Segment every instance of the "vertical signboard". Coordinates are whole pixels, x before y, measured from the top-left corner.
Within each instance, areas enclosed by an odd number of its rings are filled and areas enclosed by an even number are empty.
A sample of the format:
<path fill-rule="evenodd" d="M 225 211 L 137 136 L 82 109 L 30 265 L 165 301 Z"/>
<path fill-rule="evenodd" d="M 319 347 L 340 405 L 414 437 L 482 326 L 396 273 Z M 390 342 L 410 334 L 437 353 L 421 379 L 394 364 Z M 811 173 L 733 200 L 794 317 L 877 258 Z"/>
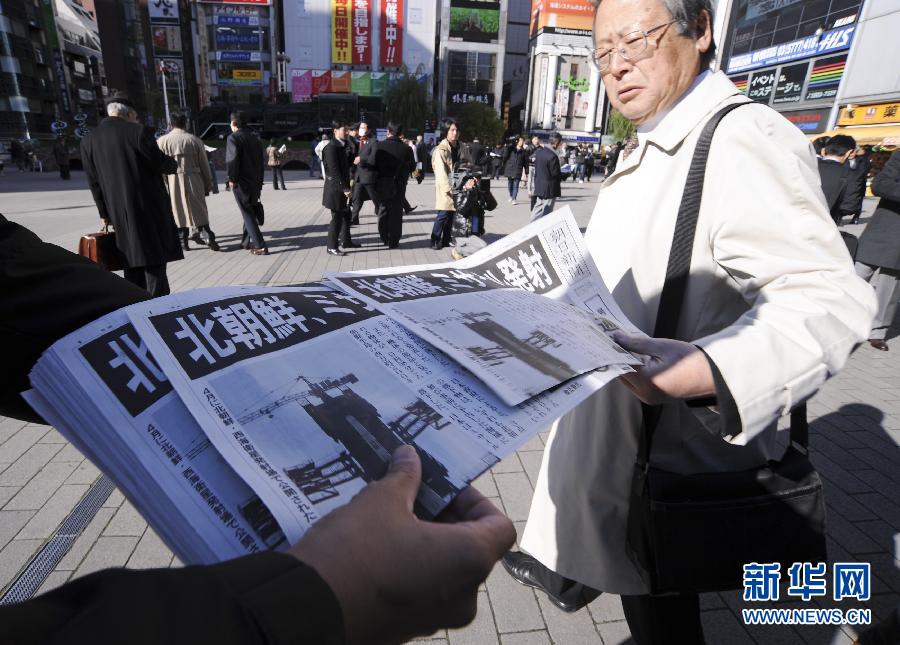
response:
<path fill-rule="evenodd" d="M 832 99 L 836 96 L 846 63 L 847 54 L 840 55 L 816 60 L 813 64 L 805 97 L 806 101 Z"/>
<path fill-rule="evenodd" d="M 311 101 L 312 91 L 312 70 L 292 69 L 292 96 L 293 102 L 302 103 Z"/>
<path fill-rule="evenodd" d="M 800 64 L 782 66 L 778 77 L 778 81 L 774 92 L 773 101 L 774 105 L 799 102 L 801 98 L 803 86 L 809 66 L 808 62 L 798 63 Z"/>
<path fill-rule="evenodd" d="M 404 8 L 402 0 L 381 0 L 380 59 L 382 67 L 399 67 L 402 61 L 403 19 Z"/>
<path fill-rule="evenodd" d="M 748 97 L 756 101 L 767 104 L 769 103 L 776 80 L 776 74 L 774 69 L 753 72 L 750 76 L 749 83 Z"/>
<path fill-rule="evenodd" d="M 331 0 L 332 6 L 332 64 L 337 65 L 349 65 L 352 61 L 351 36 L 350 9 L 350 0 Z"/>
<path fill-rule="evenodd" d="M 149 0 L 148 5 L 148 13 L 151 23 L 156 24 L 179 24 L 179 15 L 178 0 Z"/>
<path fill-rule="evenodd" d="M 370 66 L 372 61 L 372 45 L 370 0 L 352 0 L 352 65 Z"/>

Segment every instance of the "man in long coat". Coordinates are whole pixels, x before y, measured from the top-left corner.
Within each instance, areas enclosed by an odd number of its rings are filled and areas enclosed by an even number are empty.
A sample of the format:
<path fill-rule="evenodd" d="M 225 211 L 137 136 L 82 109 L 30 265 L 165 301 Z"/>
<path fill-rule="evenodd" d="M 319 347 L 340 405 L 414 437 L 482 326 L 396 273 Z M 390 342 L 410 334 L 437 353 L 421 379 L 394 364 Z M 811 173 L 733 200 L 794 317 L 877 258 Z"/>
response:
<path fill-rule="evenodd" d="M 329 255 L 342 256 L 346 253 L 338 246 L 339 238 L 344 248 L 352 248 L 356 246 L 352 241 L 350 235 L 350 207 L 348 201 L 351 195 L 350 176 L 350 162 L 346 150 L 347 129 L 346 124 L 335 120 L 332 124 L 333 137 L 322 151 L 322 155 L 325 183 L 323 189 L 323 205 L 330 210 L 332 215 L 328 231 L 326 251 Z"/>
<path fill-rule="evenodd" d="M 161 175 L 177 172 L 178 164 L 158 148 L 151 129 L 139 125 L 134 104 L 122 93 L 109 98 L 107 105 L 108 116 L 81 142 L 82 161 L 91 191 L 103 223 L 113 225 L 116 233 L 116 243 L 124 258 L 124 278 L 146 290 L 154 297 L 170 294 L 166 270 L 167 262 L 183 259 L 167 191 Z"/>
<path fill-rule="evenodd" d="M 710 148 L 685 298 L 675 339 L 622 335 L 618 339 L 626 349 L 650 357 L 641 369 L 612 382 L 560 420 L 549 436 L 521 546 L 530 556 L 512 555 L 503 562 L 518 581 L 549 591 L 554 602 L 574 612 L 601 591 L 620 594 L 626 619 L 637 644 L 703 643 L 698 594 L 689 592 L 654 597 L 626 550 L 631 484 L 642 420 L 641 403 L 665 404 L 654 433 L 650 465 L 677 474 L 734 472 L 759 467 L 780 456 L 774 441 L 778 419 L 809 397 L 842 368 L 855 345 L 866 338 L 875 305 L 872 290 L 856 276 L 847 250 L 827 211 L 812 150 L 801 132 L 770 107 L 749 102 L 727 115 L 718 126 Z M 638 146 L 604 183 L 584 239 L 604 281 L 629 320 L 647 335 L 653 333 L 682 194 L 700 132 L 713 114 L 728 104 L 747 101 L 724 74 L 707 70 L 713 56 L 710 2 L 684 3 L 694 11 L 676 23 L 663 0 L 602 0 L 594 13 L 595 59 L 612 105 L 638 126 Z M 622 44 L 622 34 L 643 32 L 648 46 L 636 54 Z M 714 407 L 688 407 L 684 401 L 716 396 Z M 734 198 L 752 185 L 754 199 Z M 628 213 L 625 225 L 613 214 Z"/>
<path fill-rule="evenodd" d="M 174 158 L 178 164 L 177 172 L 167 176 L 172 208 L 178 227 L 179 235 L 183 250 L 188 250 L 189 226 L 194 234 L 189 238 L 199 244 L 205 244 L 200 234 L 205 234 L 210 250 L 218 251 L 219 247 L 215 240 L 215 235 L 209 225 L 209 217 L 205 198 L 213 189 L 212 175 L 203 142 L 196 136 L 186 131 L 187 117 L 180 113 L 173 113 L 170 118 L 171 131 L 157 140 L 158 147 L 167 155 Z"/>
<path fill-rule="evenodd" d="M 894 152 L 882 170 L 872 181 L 872 192 L 881 199 L 870 222 L 860 237 L 856 265 L 857 273 L 874 287 L 877 301 L 877 311 L 868 340 L 873 347 L 882 351 L 888 351 L 886 335 L 896 313 L 900 296 L 900 152 Z"/>

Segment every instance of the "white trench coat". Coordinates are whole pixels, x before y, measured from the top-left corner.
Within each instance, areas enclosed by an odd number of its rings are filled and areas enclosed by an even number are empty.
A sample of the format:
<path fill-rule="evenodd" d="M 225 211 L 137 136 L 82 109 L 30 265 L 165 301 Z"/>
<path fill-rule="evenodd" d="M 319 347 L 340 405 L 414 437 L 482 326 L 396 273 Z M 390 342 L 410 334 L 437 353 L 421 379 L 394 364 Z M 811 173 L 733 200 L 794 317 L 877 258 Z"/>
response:
<path fill-rule="evenodd" d="M 856 276 L 848 252 L 825 204 L 813 151 L 804 135 L 775 111 L 759 104 L 731 111 L 718 126 L 711 148 L 692 258 L 691 275 L 678 334 L 703 349 L 720 372 L 725 388 L 718 392 L 720 403 L 733 397 L 734 405 L 715 409 L 674 408 L 665 412 L 655 433 L 651 460 L 655 466 L 681 473 L 739 470 L 754 467 L 773 457 L 776 420 L 811 395 L 844 365 L 853 347 L 867 337 L 875 305 L 872 288 Z M 625 551 L 629 493 L 640 420 L 640 403 L 622 384 L 613 382 L 554 425 L 544 457 L 521 546 L 548 567 L 565 576 L 601 590 L 619 594 L 648 593 Z M 697 139 L 706 121 L 724 104 L 746 100 L 723 73 L 705 72 L 667 113 L 639 131 L 639 146 L 604 184 L 584 238 L 602 276 L 626 315 L 642 330 L 652 335 L 683 187 Z"/>

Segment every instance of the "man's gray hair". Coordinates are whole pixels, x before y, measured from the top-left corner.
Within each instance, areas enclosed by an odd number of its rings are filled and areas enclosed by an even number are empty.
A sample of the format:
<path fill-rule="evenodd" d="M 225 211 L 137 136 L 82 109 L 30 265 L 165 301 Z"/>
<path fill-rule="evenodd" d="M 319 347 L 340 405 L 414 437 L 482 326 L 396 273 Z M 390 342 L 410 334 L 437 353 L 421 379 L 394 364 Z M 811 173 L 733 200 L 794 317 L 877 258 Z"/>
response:
<path fill-rule="evenodd" d="M 713 31 L 713 19 L 714 13 L 711 0 L 659 0 L 666 8 L 674 20 L 678 21 L 677 26 L 679 34 L 696 39 L 700 36 L 702 26 L 701 17 L 704 12 L 708 13 L 709 29 L 712 37 L 710 45 L 706 52 L 702 53 L 700 62 L 702 70 L 710 67 L 715 59 L 715 52 L 716 48 Z M 590 0 L 596 10 L 603 0 Z"/>
<path fill-rule="evenodd" d="M 108 116 L 120 116 L 127 117 L 132 114 L 136 116 L 136 111 L 131 107 L 119 102 L 110 102 L 107 106 L 107 112 Z"/>

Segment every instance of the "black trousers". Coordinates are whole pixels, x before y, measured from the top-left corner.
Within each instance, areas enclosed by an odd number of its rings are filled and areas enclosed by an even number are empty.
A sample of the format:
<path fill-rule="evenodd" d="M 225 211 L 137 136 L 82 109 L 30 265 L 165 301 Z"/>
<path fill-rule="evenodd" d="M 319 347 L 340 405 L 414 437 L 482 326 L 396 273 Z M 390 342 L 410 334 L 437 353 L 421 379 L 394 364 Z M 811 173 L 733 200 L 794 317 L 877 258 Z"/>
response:
<path fill-rule="evenodd" d="M 59 164 L 59 171 L 61 179 L 66 180 L 71 180 L 70 169 L 70 164 Z"/>
<path fill-rule="evenodd" d="M 327 249 L 337 249 L 339 240 L 341 245 L 346 246 L 352 242 L 350 234 L 350 210 L 331 210 L 332 215 L 328 230 Z"/>
<path fill-rule="evenodd" d="M 451 242 L 453 218 L 455 210 L 439 210 L 435 219 L 431 236 L 431 241 L 434 245 L 439 243 L 446 247 Z"/>
<path fill-rule="evenodd" d="M 671 643 L 682 645 L 704 645 L 703 630 L 700 615 L 699 597 L 697 594 L 686 593 L 682 594 L 659 596 L 644 595 L 630 596 L 621 596 L 623 610 L 634 641 L 638 645 L 667 645 Z"/>
<path fill-rule="evenodd" d="M 242 247 L 256 249 L 265 248 L 265 244 L 256 218 L 255 205 L 259 198 L 246 195 L 246 194 L 237 184 L 232 191 L 242 216 L 244 224 L 242 239 Z"/>
<path fill-rule="evenodd" d="M 380 201 L 377 196 L 374 185 L 369 185 L 358 183 L 354 183 L 353 192 L 351 198 L 351 220 L 358 221 L 359 213 L 364 202 L 367 200 L 372 200 L 378 214 Z"/>
<path fill-rule="evenodd" d="M 166 271 L 166 264 L 148 266 L 124 268 L 124 275 L 125 280 L 147 291 L 152 298 L 165 296 L 170 294 L 170 288 Z"/>
<path fill-rule="evenodd" d="M 286 187 L 284 179 L 283 170 L 280 166 L 271 166 L 272 173 L 273 179 L 273 185 L 276 190 L 278 189 L 278 183 L 280 177 L 281 189 L 286 191 Z"/>
<path fill-rule="evenodd" d="M 403 204 L 406 202 L 405 197 L 402 193 L 390 200 L 381 202 L 377 211 L 378 219 L 378 230 L 382 243 L 391 246 L 399 244 L 402 234 Z"/>

